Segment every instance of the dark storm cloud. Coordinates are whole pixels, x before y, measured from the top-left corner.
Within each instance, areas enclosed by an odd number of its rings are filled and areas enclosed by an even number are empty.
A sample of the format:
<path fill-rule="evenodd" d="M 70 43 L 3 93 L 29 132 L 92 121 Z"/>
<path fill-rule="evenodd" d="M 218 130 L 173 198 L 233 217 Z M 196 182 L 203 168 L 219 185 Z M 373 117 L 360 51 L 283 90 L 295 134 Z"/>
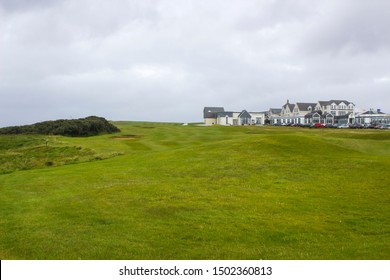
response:
<path fill-rule="evenodd" d="M 380 107 L 385 111 L 390 111 L 389 101 L 390 77 L 390 38 L 386 29 L 390 26 L 389 5 L 387 1 L 367 1 L 249 0 L 243 1 L 147 0 L 143 1 L 129 0 L 108 1 L 104 0 L 68 0 L 64 1 L 1 1 L 0 10 L 0 126 L 61 117 L 81 117 L 89 114 L 100 115 L 113 119 L 176 121 L 200 121 L 203 106 L 221 106 L 233 110 L 245 109 L 258 111 L 280 106 L 288 99 L 294 102 L 312 102 L 322 99 L 348 99 L 360 107 Z"/>

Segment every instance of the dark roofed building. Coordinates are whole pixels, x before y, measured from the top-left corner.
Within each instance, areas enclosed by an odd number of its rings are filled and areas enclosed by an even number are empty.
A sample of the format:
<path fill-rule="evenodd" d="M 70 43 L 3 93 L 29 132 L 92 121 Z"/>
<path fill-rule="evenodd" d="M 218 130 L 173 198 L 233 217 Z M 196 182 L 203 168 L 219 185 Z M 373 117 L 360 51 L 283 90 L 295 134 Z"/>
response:
<path fill-rule="evenodd" d="M 364 125 L 370 125 L 385 124 L 389 124 L 390 122 L 390 114 L 387 114 L 383 112 L 379 109 L 375 110 L 371 109 L 361 114 L 360 114 L 355 117 L 355 123 L 361 124 Z"/>
<path fill-rule="evenodd" d="M 296 107 L 299 111 L 301 115 L 301 112 L 311 112 L 315 109 L 316 103 L 306 103 L 298 102 L 297 101 L 296 106 L 294 109 L 294 113 L 295 113 L 295 109 Z"/>
<path fill-rule="evenodd" d="M 218 112 L 219 113 L 224 112 L 224 108 L 222 107 L 204 107 L 203 114 L 204 121 L 205 125 L 213 125 L 217 123 Z"/>
<path fill-rule="evenodd" d="M 224 108 L 222 107 L 204 107 L 203 113 L 203 117 L 206 118 L 215 118 L 217 117 L 217 113 L 222 112 L 224 112 Z"/>
<path fill-rule="evenodd" d="M 269 111 L 269 115 L 279 115 L 279 117 L 282 111 L 282 109 L 276 108 L 270 108 Z"/>
<path fill-rule="evenodd" d="M 315 110 L 320 110 L 324 113 L 330 113 L 334 116 L 343 116 L 354 112 L 354 107 L 355 105 L 351 102 L 344 100 L 331 100 L 327 101 L 318 101 L 316 105 Z"/>
<path fill-rule="evenodd" d="M 240 124 L 244 125 L 247 124 L 251 124 L 251 122 L 252 116 L 245 110 L 244 110 L 238 115 L 239 123 Z"/>
<path fill-rule="evenodd" d="M 289 100 L 287 100 L 286 104 L 282 106 L 281 116 L 292 116 L 295 105 L 296 104 L 291 104 L 290 105 Z"/>

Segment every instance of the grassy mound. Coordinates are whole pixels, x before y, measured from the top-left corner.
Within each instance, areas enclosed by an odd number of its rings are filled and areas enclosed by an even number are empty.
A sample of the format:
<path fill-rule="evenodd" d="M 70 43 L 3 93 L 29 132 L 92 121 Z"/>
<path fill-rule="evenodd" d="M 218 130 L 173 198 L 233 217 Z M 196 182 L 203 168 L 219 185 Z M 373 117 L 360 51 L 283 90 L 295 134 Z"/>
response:
<path fill-rule="evenodd" d="M 0 134 L 31 134 L 54 135 L 59 135 L 77 137 L 84 136 L 93 136 L 101 134 L 119 132 L 120 130 L 112 124 L 103 118 L 94 116 L 72 120 L 63 120 L 47 121 L 38 123 L 31 125 L 19 126 L 15 126 L 3 128 L 0 129 Z"/>

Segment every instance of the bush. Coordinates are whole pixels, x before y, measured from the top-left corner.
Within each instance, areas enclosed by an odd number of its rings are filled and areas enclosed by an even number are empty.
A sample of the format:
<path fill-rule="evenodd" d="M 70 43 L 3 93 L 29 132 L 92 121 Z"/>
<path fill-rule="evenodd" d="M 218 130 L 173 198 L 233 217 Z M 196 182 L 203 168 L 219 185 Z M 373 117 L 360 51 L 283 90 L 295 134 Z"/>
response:
<path fill-rule="evenodd" d="M 55 135 L 59 135 L 77 137 L 95 136 L 96 135 L 102 134 L 119 132 L 120 131 L 117 127 L 110 123 L 104 118 L 94 116 L 90 116 L 90 117 L 78 119 L 70 120 L 63 120 L 47 121 L 34 124 L 30 125 L 20 126 L 5 127 L 0 129 L 0 134 L 34 134 Z"/>

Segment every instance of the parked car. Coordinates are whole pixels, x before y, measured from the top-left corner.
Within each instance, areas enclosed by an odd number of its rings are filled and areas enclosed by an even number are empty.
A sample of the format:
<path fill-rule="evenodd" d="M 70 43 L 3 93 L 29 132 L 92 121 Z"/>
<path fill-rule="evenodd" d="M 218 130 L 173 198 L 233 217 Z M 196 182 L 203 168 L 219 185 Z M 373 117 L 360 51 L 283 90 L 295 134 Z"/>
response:
<path fill-rule="evenodd" d="M 349 125 L 347 124 L 342 124 L 337 127 L 341 129 L 349 128 Z"/>
<path fill-rule="evenodd" d="M 314 123 L 316 124 L 312 124 L 311 127 L 314 128 L 321 128 L 325 127 L 325 125 L 321 123 Z"/>
<path fill-rule="evenodd" d="M 377 127 L 375 128 L 384 129 L 390 129 L 390 124 L 382 124 Z"/>
<path fill-rule="evenodd" d="M 292 127 L 303 127 L 303 125 L 301 124 L 294 123 L 296 124 L 291 124 Z"/>
<path fill-rule="evenodd" d="M 371 124 L 367 124 L 369 123 L 365 124 L 364 124 L 363 128 L 367 129 L 371 129 L 375 128 L 375 125 Z"/>
<path fill-rule="evenodd" d="M 349 126 L 349 127 L 353 129 L 362 129 L 363 127 L 363 125 L 356 123 L 352 124 Z"/>
<path fill-rule="evenodd" d="M 326 123 L 325 128 L 337 128 L 337 125 L 331 124 L 327 124 Z"/>

